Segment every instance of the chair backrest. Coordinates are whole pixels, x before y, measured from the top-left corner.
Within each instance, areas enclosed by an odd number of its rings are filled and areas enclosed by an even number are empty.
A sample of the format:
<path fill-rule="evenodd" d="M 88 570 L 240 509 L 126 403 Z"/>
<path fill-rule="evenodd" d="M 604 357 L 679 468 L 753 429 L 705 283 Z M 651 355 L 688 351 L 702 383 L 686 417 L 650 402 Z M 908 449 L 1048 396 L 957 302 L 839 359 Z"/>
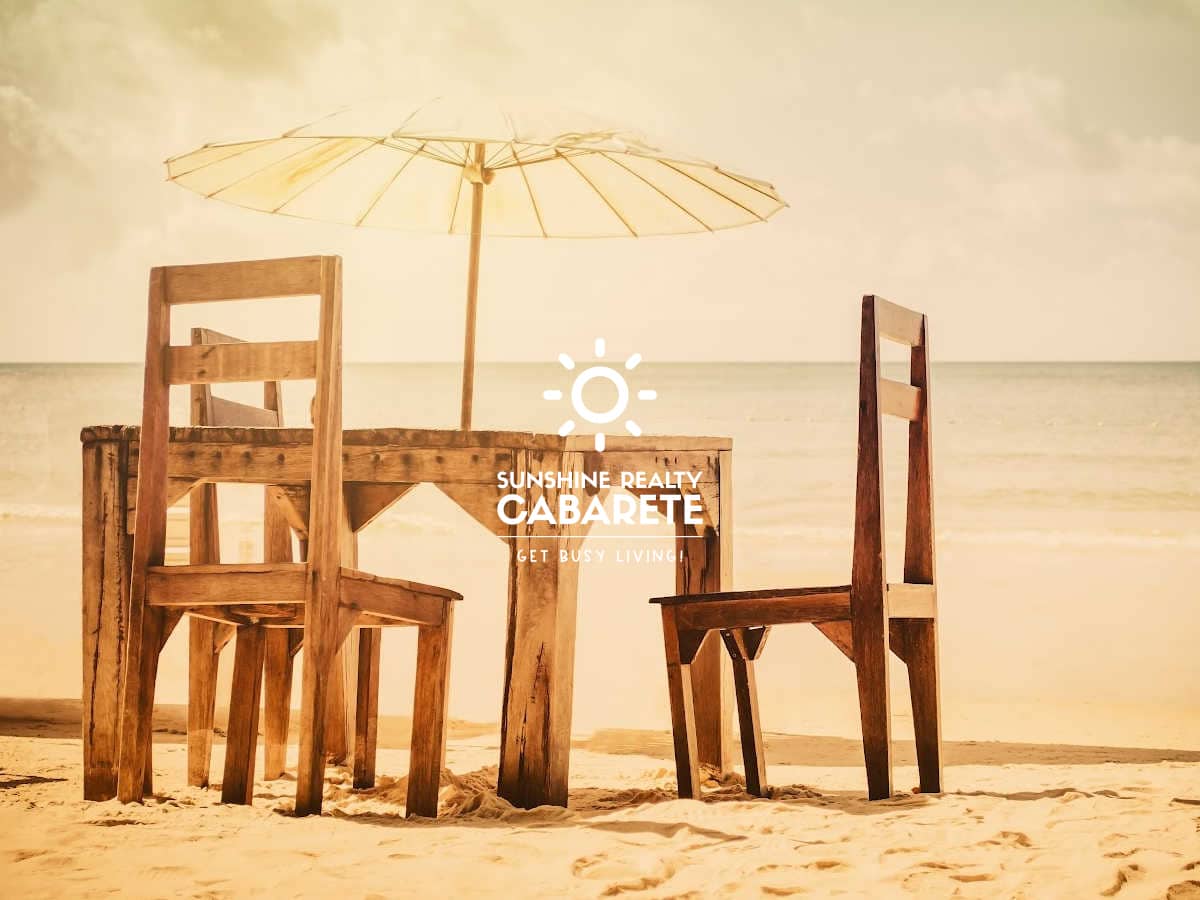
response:
<path fill-rule="evenodd" d="M 167 471 L 169 435 L 169 390 L 172 385 L 210 385 L 216 383 L 314 379 L 312 470 L 310 494 L 309 559 L 319 578 L 335 578 L 340 564 L 339 540 L 342 496 L 341 365 L 341 259 L 333 255 L 283 259 L 164 267 L 151 269 L 133 564 L 135 579 L 149 566 L 162 565 L 165 543 Z M 321 299 L 317 340 L 261 343 L 235 342 L 170 345 L 170 314 L 173 306 L 208 302 L 310 296 Z"/>
<path fill-rule="evenodd" d="M 879 596 L 886 590 L 886 572 L 882 446 L 882 415 L 895 416 L 909 421 L 907 496 L 904 577 L 905 584 L 935 584 L 929 365 L 926 316 L 872 295 L 863 297 L 861 333 L 857 479 L 852 594 Z M 903 383 L 882 376 L 880 366 L 880 342 L 882 338 L 910 347 L 910 378 Z"/>

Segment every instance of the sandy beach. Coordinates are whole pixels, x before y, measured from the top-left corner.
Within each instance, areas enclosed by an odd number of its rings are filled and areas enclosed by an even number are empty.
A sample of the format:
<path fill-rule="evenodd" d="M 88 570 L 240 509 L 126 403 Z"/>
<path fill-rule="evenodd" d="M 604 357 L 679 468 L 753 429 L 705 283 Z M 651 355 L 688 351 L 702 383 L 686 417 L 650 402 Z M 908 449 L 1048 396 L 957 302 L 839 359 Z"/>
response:
<path fill-rule="evenodd" d="M 1183 898 L 1200 896 L 1200 751 L 1049 744 L 948 741 L 947 794 L 927 797 L 903 791 L 889 802 L 866 802 L 859 744 L 850 738 L 767 735 L 773 797 L 750 799 L 736 776 L 723 786 L 711 781 L 704 802 L 676 800 L 667 733 L 610 729 L 576 739 L 572 757 L 570 808 L 515 809 L 494 794 L 499 735 L 485 724 L 453 723 L 438 821 L 404 819 L 407 721 L 390 716 L 381 724 L 380 778 L 375 790 L 355 791 L 343 769 L 328 771 L 324 816 L 291 819 L 292 781 L 258 782 L 253 807 L 221 806 L 218 791 L 186 788 L 182 708 L 162 707 L 156 722 L 156 796 L 140 806 L 83 802 L 73 701 L 5 701 L 0 704 L 0 848 L 6 874 L 0 892 L 8 896 L 61 896 L 118 892 L 130 896 L 232 896 L 253 893 L 302 896 L 645 896 L 1063 897 Z M 903 787 L 917 781 L 907 745 L 900 745 L 895 783 Z M 223 748 L 217 745 L 213 771 L 219 773 Z"/>

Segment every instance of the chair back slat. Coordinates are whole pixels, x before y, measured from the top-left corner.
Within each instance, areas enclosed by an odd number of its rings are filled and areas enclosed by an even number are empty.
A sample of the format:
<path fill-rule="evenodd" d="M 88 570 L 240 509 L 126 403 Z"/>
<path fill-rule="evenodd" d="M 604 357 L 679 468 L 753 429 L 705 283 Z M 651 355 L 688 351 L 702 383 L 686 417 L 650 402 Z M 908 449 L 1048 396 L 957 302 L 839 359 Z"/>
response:
<path fill-rule="evenodd" d="M 283 342 L 248 342 L 177 346 L 167 347 L 165 367 L 168 383 L 174 385 L 315 379 L 317 366 L 317 344 L 313 341 L 287 341 Z"/>
<path fill-rule="evenodd" d="M 325 257 L 312 256 L 281 259 L 229 262 L 166 267 L 164 271 L 165 300 L 170 305 L 231 300 L 244 300 L 308 296 L 321 294 L 321 275 Z"/>
<path fill-rule="evenodd" d="M 923 338 L 923 315 L 878 297 L 874 297 L 875 311 L 875 326 L 880 337 L 911 347 L 921 345 Z"/>
<path fill-rule="evenodd" d="M 922 398 L 921 390 L 909 384 L 900 382 L 885 378 L 880 378 L 878 386 L 881 412 L 890 415 L 912 421 L 916 420 L 920 413 Z"/>
<path fill-rule="evenodd" d="M 852 592 L 863 607 L 869 597 L 882 598 L 886 590 L 886 568 L 882 450 L 882 416 L 886 414 L 906 419 L 909 423 L 907 504 L 905 530 L 905 584 L 934 585 L 932 467 L 927 329 L 926 316 L 869 294 L 863 300 L 861 341 L 858 458 Z M 910 384 L 882 377 L 880 365 L 880 339 L 892 340 L 910 347 Z"/>
<path fill-rule="evenodd" d="M 215 396 L 211 399 L 212 425 L 234 427 L 282 427 L 281 417 L 278 410 L 245 404 Z"/>

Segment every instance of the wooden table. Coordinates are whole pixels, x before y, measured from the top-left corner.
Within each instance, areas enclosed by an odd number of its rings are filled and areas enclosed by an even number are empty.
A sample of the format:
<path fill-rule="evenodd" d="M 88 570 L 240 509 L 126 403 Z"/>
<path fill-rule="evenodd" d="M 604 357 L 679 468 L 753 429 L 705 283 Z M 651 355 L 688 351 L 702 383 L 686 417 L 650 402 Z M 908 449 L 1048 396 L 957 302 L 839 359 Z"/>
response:
<path fill-rule="evenodd" d="M 723 590 L 731 587 L 732 442 L 724 438 L 664 437 L 611 437 L 604 452 L 595 452 L 591 436 L 559 436 L 520 432 L 381 429 L 344 432 L 345 497 L 351 525 L 357 532 L 417 484 L 431 482 L 509 546 L 508 611 L 498 792 L 517 806 L 566 805 L 571 725 L 578 564 L 560 559 L 560 549 L 575 548 L 587 537 L 585 528 L 503 523 L 497 512 L 497 472 L 608 472 L 616 485 L 622 471 L 701 473 L 696 492 L 703 501 L 704 525 L 676 524 L 677 593 Z M 86 799 L 107 799 L 115 795 L 118 707 L 127 611 L 138 449 L 137 426 L 96 426 L 83 429 L 83 739 Z M 311 429 L 196 428 L 172 428 L 169 468 L 172 499 L 180 499 L 204 480 L 275 485 L 293 501 L 294 527 L 304 533 L 311 460 Z M 699 761 L 726 770 L 729 762 L 731 725 L 729 686 L 719 640 L 709 640 L 692 671 L 698 726 Z M 519 489 L 528 510 L 541 495 L 555 507 L 559 491 L 548 487 Z M 476 598 L 466 597 L 460 615 L 469 615 Z M 647 611 L 646 628 L 656 627 L 658 617 Z M 622 648 L 614 648 L 613 664 L 620 664 Z M 587 491 L 577 491 L 586 506 Z"/>

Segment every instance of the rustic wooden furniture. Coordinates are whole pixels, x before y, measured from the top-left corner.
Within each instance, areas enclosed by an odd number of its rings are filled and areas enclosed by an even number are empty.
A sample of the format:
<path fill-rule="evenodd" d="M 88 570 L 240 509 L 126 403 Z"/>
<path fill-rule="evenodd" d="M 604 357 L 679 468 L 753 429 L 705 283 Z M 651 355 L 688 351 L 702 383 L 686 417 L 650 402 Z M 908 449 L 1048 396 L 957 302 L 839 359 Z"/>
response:
<path fill-rule="evenodd" d="M 942 784 L 936 617 L 927 317 L 872 295 L 863 299 L 859 391 L 858 462 L 851 584 L 842 586 L 695 593 L 652 599 L 661 606 L 679 793 L 681 797 L 700 797 L 700 784 L 692 693 L 689 687 L 695 657 L 712 633 L 718 630 L 732 660 L 748 792 L 762 797 L 767 786 L 754 668 L 772 625 L 811 622 L 856 665 L 869 799 L 891 796 L 892 779 L 888 668 L 889 648 L 907 664 L 922 793 L 940 793 Z M 907 516 L 903 583 L 887 584 L 884 541 L 881 422 L 883 413 L 909 420 Z M 910 384 L 881 377 L 879 353 L 881 337 L 911 347 Z"/>
<path fill-rule="evenodd" d="M 155 268 L 151 271 L 144 392 L 129 597 L 128 634 L 121 708 L 117 795 L 122 802 L 141 801 L 146 788 L 154 689 L 159 650 L 174 624 L 185 613 L 237 625 L 238 633 L 226 768 L 225 799 L 249 803 L 266 627 L 303 628 L 305 648 L 296 813 L 320 812 L 324 781 L 325 712 L 338 649 L 356 626 L 417 625 L 436 649 L 418 653 L 418 689 L 428 680 L 437 680 L 426 754 L 414 744 L 407 813 L 436 816 L 438 778 L 444 757 L 445 701 L 454 592 L 402 580 L 377 577 L 357 570 L 343 496 L 341 405 L 341 262 L 339 257 L 302 258 Z M 172 499 L 169 487 L 169 388 L 174 384 L 195 384 L 313 378 L 316 383 L 307 498 L 307 560 L 301 563 L 163 565 L 166 511 Z M 316 295 L 320 298 L 318 336 L 314 341 L 171 346 L 170 311 L 176 304 Z M 202 474 L 206 480 L 221 481 L 218 459 Z M 249 432 L 274 436 L 281 428 L 250 428 Z"/>
<path fill-rule="evenodd" d="M 577 563 L 559 558 L 559 551 L 584 538 L 547 524 L 508 526 L 497 518 L 497 472 L 608 470 L 615 482 L 625 470 L 657 474 L 680 470 L 699 472 L 699 493 L 705 509 L 705 526 L 677 526 L 676 587 L 681 593 L 723 589 L 731 586 L 732 445 L 729 439 L 661 436 L 611 437 L 603 454 L 594 452 L 592 438 L 497 431 L 354 429 L 343 432 L 344 488 L 350 528 L 358 530 L 420 482 L 436 486 L 509 547 L 505 679 L 501 712 L 500 793 L 516 806 L 567 803 L 577 578 Z M 139 429 L 128 426 L 95 426 L 83 429 L 83 665 L 85 797 L 106 800 L 114 791 L 116 689 L 129 635 L 125 627 L 133 498 L 138 474 Z M 310 429 L 172 428 L 167 463 L 170 491 L 180 496 L 198 482 L 215 480 L 278 485 L 295 495 L 304 495 L 311 477 L 313 433 Z M 718 646 L 707 646 L 692 663 L 698 758 L 704 764 L 725 768 L 730 758 L 731 705 L 726 699 L 727 676 Z M 540 489 L 523 490 L 528 509 Z M 542 549 L 551 555 L 548 564 L 535 558 Z"/>

